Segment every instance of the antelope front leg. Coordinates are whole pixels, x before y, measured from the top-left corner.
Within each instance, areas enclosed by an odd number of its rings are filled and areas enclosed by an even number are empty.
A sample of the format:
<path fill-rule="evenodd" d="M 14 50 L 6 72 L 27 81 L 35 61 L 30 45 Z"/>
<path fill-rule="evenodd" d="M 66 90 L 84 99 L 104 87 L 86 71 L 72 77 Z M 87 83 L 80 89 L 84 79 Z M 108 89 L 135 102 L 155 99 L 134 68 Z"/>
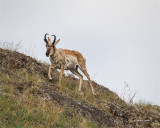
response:
<path fill-rule="evenodd" d="M 52 80 L 51 73 L 51 69 L 55 67 L 52 65 L 50 65 L 49 68 L 48 74 L 49 80 Z"/>
<path fill-rule="evenodd" d="M 61 70 L 59 76 L 59 85 L 61 85 L 61 81 L 63 76 L 64 70 L 64 66 L 61 66 Z"/>

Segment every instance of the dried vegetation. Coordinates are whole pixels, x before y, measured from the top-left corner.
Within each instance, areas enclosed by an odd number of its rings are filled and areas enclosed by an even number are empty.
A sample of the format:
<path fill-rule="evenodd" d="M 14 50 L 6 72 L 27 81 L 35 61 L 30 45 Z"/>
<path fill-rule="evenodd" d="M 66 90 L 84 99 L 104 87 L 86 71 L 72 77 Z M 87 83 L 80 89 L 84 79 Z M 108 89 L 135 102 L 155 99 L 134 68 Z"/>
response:
<path fill-rule="evenodd" d="M 160 107 L 147 104 L 134 104 L 130 105 L 123 101 L 117 94 L 102 86 L 98 84 L 93 81 L 93 84 L 97 93 L 97 96 L 93 96 L 87 81 L 84 81 L 82 93 L 80 94 L 77 92 L 78 88 L 79 80 L 71 76 L 65 76 L 62 82 L 62 86 L 58 86 L 58 82 L 57 78 L 53 81 L 48 81 L 47 73 L 48 65 L 40 62 L 30 57 L 12 50 L 0 49 L 0 127 L 45 127 L 74 128 L 83 128 L 112 127 L 128 127 L 132 128 L 153 127 L 160 127 Z"/>

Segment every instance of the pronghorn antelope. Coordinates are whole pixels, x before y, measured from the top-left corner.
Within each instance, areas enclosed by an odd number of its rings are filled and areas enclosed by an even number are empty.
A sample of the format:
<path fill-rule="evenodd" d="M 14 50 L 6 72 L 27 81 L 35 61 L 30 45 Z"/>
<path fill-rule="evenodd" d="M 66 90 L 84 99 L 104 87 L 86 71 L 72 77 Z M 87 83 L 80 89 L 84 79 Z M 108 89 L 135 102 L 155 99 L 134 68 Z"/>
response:
<path fill-rule="evenodd" d="M 47 52 L 46 50 L 46 56 L 49 57 L 49 58 L 51 62 L 51 66 L 50 64 L 48 74 L 49 80 L 52 80 L 51 74 L 51 70 L 53 67 L 54 71 L 54 77 L 55 75 L 55 69 L 59 69 L 61 70 L 59 76 L 59 83 L 61 86 L 62 75 L 63 77 L 64 70 L 69 70 L 74 74 L 79 77 L 80 80 L 79 89 L 78 91 L 81 91 L 82 84 L 83 80 L 83 76 L 78 72 L 78 68 L 82 71 L 87 78 L 89 82 L 92 92 L 93 96 L 95 94 L 94 92 L 94 88 L 93 88 L 91 80 L 86 68 L 86 60 L 82 55 L 82 54 L 77 51 L 73 51 L 65 49 L 61 49 L 56 48 L 57 43 L 61 40 L 56 40 L 56 36 L 55 35 L 51 35 L 54 36 L 54 39 L 52 43 L 50 38 L 48 36 L 48 40 L 47 41 L 46 37 L 48 34 L 46 33 L 44 37 L 44 40 L 46 43 Z"/>

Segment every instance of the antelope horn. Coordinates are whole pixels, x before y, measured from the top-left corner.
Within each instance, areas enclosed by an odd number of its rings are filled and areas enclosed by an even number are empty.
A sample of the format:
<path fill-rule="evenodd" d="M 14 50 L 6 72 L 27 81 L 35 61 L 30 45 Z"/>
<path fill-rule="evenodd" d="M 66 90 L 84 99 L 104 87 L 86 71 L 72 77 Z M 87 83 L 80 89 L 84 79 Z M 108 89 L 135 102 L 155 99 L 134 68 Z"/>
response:
<path fill-rule="evenodd" d="M 56 40 L 56 36 L 54 35 L 52 35 L 50 36 L 54 36 L 53 44 L 54 44 Z"/>
<path fill-rule="evenodd" d="M 45 41 L 47 45 L 48 43 L 48 42 L 46 38 L 47 35 L 49 35 L 47 32 L 44 37 L 44 41 Z"/>

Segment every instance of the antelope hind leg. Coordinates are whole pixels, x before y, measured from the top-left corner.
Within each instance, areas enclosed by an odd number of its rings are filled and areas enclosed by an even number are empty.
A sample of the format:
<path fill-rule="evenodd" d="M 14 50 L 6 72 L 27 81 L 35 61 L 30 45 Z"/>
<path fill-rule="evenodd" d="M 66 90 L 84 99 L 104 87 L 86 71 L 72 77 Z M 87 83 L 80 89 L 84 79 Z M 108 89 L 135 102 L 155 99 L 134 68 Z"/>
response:
<path fill-rule="evenodd" d="M 79 77 L 80 80 L 79 87 L 78 91 L 81 92 L 82 84 L 83 80 L 83 76 L 77 71 L 79 70 L 73 69 L 69 71 L 73 72 L 72 73 Z"/>
<path fill-rule="evenodd" d="M 61 66 L 61 70 L 59 74 L 59 85 L 61 85 L 61 83 L 64 71 L 64 66 Z"/>

